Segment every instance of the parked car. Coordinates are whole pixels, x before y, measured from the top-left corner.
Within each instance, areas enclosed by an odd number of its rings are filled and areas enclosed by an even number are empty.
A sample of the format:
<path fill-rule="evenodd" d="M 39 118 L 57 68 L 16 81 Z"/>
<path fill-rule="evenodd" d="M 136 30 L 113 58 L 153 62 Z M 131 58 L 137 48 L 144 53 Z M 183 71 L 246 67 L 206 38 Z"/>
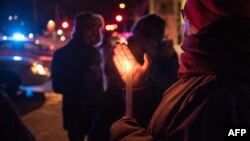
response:
<path fill-rule="evenodd" d="M 21 35 L 18 36 L 10 37 L 3 36 L 0 40 L 0 88 L 7 92 L 10 96 L 16 96 L 21 87 L 24 91 L 26 87 L 30 87 L 40 85 L 49 81 L 50 77 L 50 66 L 53 52 L 49 51 L 49 47 L 39 45 L 39 42 L 33 39 L 27 38 Z"/>

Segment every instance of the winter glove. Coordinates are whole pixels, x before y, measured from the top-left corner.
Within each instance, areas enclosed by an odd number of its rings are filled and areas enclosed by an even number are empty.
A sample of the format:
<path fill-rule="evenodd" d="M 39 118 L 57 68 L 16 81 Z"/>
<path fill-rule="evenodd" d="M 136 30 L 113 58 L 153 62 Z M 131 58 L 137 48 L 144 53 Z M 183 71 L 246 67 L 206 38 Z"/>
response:
<path fill-rule="evenodd" d="M 151 141 L 153 140 L 151 136 L 147 134 L 145 129 L 141 128 L 135 119 L 127 117 L 123 117 L 123 118 L 119 120 L 112 125 L 111 130 L 110 140 L 113 141 Z"/>

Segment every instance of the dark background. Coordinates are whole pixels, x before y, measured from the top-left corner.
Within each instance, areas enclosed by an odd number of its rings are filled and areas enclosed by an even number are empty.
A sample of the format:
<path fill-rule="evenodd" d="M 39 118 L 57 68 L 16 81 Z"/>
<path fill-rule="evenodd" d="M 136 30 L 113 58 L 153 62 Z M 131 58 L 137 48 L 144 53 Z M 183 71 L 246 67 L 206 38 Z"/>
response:
<path fill-rule="evenodd" d="M 67 19 L 72 20 L 75 14 L 81 11 L 92 11 L 103 15 L 107 24 L 109 23 L 113 23 L 115 19 L 115 15 L 119 14 L 123 15 L 123 16 L 128 24 L 132 24 L 135 15 L 142 15 L 144 10 L 145 13 L 145 8 L 148 2 L 147 0 L 0 0 L 0 10 L 1 8 L 0 17 L 0 32 L 6 33 L 12 30 L 13 25 L 15 25 L 16 29 L 19 25 L 21 30 L 32 32 L 40 32 L 45 29 L 46 29 L 46 25 L 49 19 L 57 20 L 59 22 L 63 19 Z M 9 21 L 8 18 L 11 14 L 13 16 L 18 14 L 18 20 Z M 122 2 L 126 4 L 126 9 L 119 9 L 118 5 Z"/>

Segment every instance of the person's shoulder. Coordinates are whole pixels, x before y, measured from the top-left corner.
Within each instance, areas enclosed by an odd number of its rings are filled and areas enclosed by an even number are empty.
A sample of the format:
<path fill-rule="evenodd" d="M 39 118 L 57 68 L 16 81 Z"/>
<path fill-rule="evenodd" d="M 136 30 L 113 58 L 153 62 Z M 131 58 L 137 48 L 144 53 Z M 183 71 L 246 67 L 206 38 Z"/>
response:
<path fill-rule="evenodd" d="M 186 77 L 181 76 L 178 81 L 174 84 L 172 85 L 170 89 L 175 91 L 177 89 L 180 91 L 184 91 L 188 92 L 186 91 L 192 92 L 190 91 L 194 92 L 199 89 L 201 89 L 205 87 L 215 85 L 217 83 L 216 80 L 217 79 L 215 75 L 193 75 L 191 76 L 184 76 Z"/>
<path fill-rule="evenodd" d="M 67 54 L 69 52 L 69 48 L 68 45 L 64 45 L 66 46 L 63 46 L 55 50 L 54 55 L 55 56 L 62 55 L 63 54 Z"/>

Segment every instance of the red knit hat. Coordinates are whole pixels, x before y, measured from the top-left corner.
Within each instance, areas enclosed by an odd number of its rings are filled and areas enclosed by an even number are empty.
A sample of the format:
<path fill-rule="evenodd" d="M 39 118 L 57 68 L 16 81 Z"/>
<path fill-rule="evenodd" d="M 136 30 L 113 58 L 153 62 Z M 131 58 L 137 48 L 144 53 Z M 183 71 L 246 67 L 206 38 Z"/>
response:
<path fill-rule="evenodd" d="M 228 16 L 232 16 L 250 18 L 250 0 L 187 0 L 187 1 L 184 8 L 184 14 L 191 24 L 199 30 L 208 26 L 219 20 L 220 18 Z"/>

